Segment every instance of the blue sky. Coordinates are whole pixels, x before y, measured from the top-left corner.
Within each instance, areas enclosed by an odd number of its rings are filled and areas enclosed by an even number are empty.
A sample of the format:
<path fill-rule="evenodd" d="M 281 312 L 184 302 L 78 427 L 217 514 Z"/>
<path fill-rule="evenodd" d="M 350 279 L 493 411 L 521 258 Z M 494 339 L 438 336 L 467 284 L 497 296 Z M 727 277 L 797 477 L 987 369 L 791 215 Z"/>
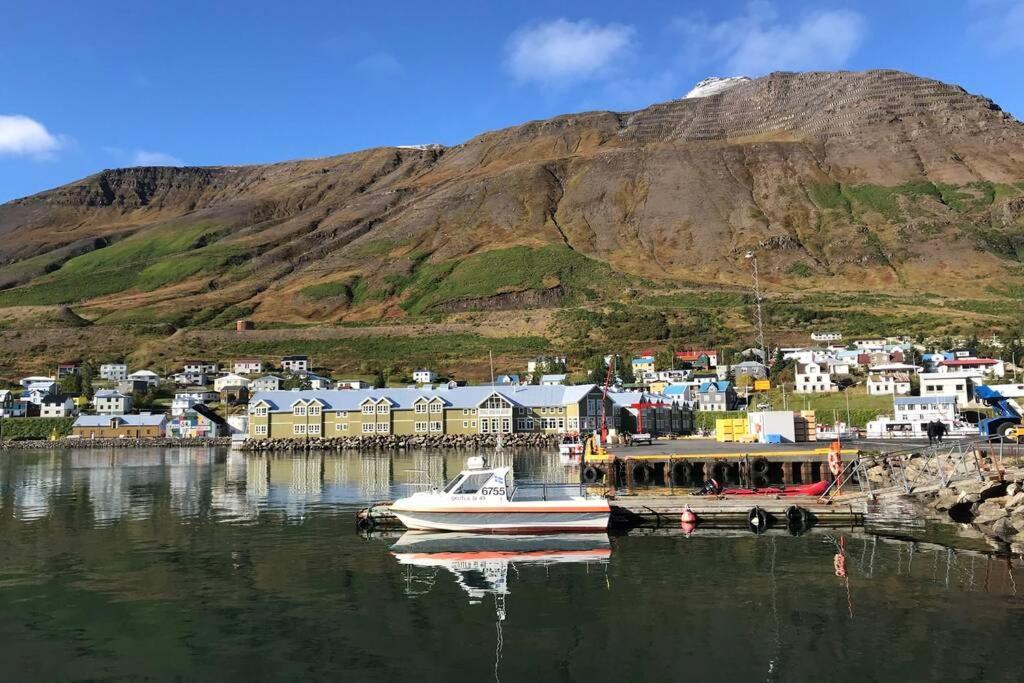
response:
<path fill-rule="evenodd" d="M 967 0 L 928 3 L 896 0 L 881 2 L 615 2 L 567 0 L 563 2 L 265 2 L 68 2 L 4 0 L 0 13 L 0 201 L 34 193 L 110 167 L 155 164 L 241 164 L 336 154 L 378 145 L 461 142 L 479 132 L 567 112 L 595 109 L 629 110 L 679 96 L 707 75 L 761 75 L 776 70 L 896 68 L 959 84 L 1024 119 L 1024 0 Z"/>

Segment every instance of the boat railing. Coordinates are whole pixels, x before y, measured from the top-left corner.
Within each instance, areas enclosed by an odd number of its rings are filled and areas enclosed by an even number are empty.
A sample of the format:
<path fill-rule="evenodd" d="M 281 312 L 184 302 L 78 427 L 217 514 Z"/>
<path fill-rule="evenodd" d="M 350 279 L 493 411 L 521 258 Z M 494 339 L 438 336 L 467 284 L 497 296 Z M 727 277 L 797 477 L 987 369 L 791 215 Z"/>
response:
<path fill-rule="evenodd" d="M 526 483 L 524 484 L 516 484 L 513 488 L 509 500 L 522 499 L 544 500 L 555 499 L 563 499 L 575 494 L 584 498 L 586 491 L 586 484 L 580 483 Z"/>

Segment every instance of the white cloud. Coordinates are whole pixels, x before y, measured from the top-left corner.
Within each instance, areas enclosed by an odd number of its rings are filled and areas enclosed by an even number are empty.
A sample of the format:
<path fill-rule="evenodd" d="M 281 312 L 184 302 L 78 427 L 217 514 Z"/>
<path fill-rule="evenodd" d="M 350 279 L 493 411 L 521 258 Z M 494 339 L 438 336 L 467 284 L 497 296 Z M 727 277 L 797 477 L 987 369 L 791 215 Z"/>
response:
<path fill-rule="evenodd" d="M 31 156 L 39 158 L 47 158 L 62 147 L 62 138 L 49 132 L 44 125 L 26 116 L 20 115 L 0 115 L 0 155 Z"/>
<path fill-rule="evenodd" d="M 167 153 L 143 150 L 136 150 L 132 158 L 131 166 L 183 166 L 186 164 L 180 159 Z"/>
<path fill-rule="evenodd" d="M 618 24 L 597 25 L 588 20 L 572 21 L 563 18 L 522 28 L 515 32 L 508 41 L 506 68 L 520 82 L 533 81 L 548 85 L 556 85 L 593 79 L 615 71 L 616 63 L 628 54 L 635 32 L 632 27 Z"/>
<path fill-rule="evenodd" d="M 376 52 L 358 61 L 355 66 L 358 70 L 374 76 L 383 77 L 397 77 L 404 73 L 404 68 L 401 63 L 393 54 L 386 52 Z"/>
<path fill-rule="evenodd" d="M 974 0 L 970 6 L 973 19 L 970 28 L 975 37 L 997 52 L 1024 50 L 1024 0 Z"/>
<path fill-rule="evenodd" d="M 685 36 L 691 59 L 718 62 L 725 73 L 758 76 L 777 70 L 824 70 L 843 66 L 858 49 L 865 36 L 866 24 L 860 13 L 848 10 L 835 10 L 812 13 L 792 22 L 780 17 L 771 3 L 755 2 L 748 5 L 743 15 L 716 23 L 690 19 L 678 19 L 672 24 Z"/>

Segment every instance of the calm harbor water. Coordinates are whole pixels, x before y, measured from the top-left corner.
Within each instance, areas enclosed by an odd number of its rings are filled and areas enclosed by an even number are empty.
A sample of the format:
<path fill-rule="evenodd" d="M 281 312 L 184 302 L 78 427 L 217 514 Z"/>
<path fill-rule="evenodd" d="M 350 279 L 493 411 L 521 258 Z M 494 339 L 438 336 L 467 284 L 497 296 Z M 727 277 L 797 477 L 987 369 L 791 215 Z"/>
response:
<path fill-rule="evenodd" d="M 0 452 L 0 656 L 4 680 L 367 680 L 539 681 L 608 680 L 1020 680 L 1017 637 L 1024 625 L 1024 568 L 1016 561 L 984 553 L 982 545 L 941 546 L 945 529 L 920 529 L 893 535 L 815 530 L 802 536 L 699 530 L 690 537 L 666 531 L 647 535 L 488 539 L 393 534 L 364 537 L 354 532 L 354 513 L 368 501 L 391 498 L 456 473 L 466 454 L 250 457 L 202 448 L 143 451 Z M 578 472 L 559 464 L 557 453 L 522 453 L 513 459 L 518 479 L 574 481 Z"/>

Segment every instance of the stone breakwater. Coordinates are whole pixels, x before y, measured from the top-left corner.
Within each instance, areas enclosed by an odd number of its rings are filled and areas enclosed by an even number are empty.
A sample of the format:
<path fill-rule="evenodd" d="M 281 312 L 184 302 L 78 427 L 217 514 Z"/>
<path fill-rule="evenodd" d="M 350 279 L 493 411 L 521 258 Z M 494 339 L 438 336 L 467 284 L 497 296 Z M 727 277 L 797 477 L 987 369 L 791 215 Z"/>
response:
<path fill-rule="evenodd" d="M 1004 464 L 991 453 L 981 452 L 977 461 L 980 470 L 970 467 L 959 480 L 950 482 L 948 486 L 939 485 L 932 474 L 938 465 L 918 453 L 902 459 L 902 466 L 907 480 L 922 483 L 921 487 L 906 495 L 899 491 L 881 494 L 880 500 L 896 499 L 913 504 L 917 514 L 959 524 L 963 530 L 979 533 L 996 549 L 1024 555 L 1024 468 L 1020 467 L 1020 454 L 1015 450 L 1016 455 Z M 862 463 L 874 487 L 897 487 L 886 466 L 886 458 L 867 456 Z M 954 468 L 953 473 L 961 474 Z"/>
<path fill-rule="evenodd" d="M 250 439 L 243 444 L 242 450 L 249 452 L 281 452 L 318 450 L 378 450 L 458 448 L 475 449 L 492 448 L 496 446 L 496 437 L 492 435 L 431 435 L 413 436 L 375 435 L 371 436 L 347 437 L 303 440 L 297 439 L 268 439 L 260 440 Z M 503 436 L 503 447 L 551 448 L 557 446 L 561 437 L 555 435 L 533 434 L 509 434 Z"/>
<path fill-rule="evenodd" d="M 1024 470 L 1007 470 L 1001 478 L 982 481 L 962 482 L 936 492 L 922 495 L 924 505 L 937 513 L 944 513 L 954 522 L 972 525 L 997 546 L 1001 546 L 1016 554 L 1024 554 Z"/>
<path fill-rule="evenodd" d="M 133 448 L 186 447 L 204 447 L 229 446 L 231 442 L 230 436 L 216 438 L 97 438 L 93 439 L 83 438 L 63 438 L 55 440 L 32 440 L 0 441 L 0 450 L 36 450 L 98 448 L 116 448 L 120 449 Z"/>

